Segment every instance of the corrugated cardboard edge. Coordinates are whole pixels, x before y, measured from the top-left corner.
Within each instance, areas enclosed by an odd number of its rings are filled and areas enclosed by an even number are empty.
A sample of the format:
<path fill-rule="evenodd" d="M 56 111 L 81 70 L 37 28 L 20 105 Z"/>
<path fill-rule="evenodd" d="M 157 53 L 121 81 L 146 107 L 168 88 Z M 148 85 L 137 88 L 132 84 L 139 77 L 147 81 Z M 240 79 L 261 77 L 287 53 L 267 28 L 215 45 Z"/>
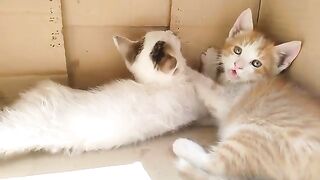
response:
<path fill-rule="evenodd" d="M 10 52 L 1 52 L 1 62 L 7 64 L 0 67 L 1 76 L 0 79 L 0 104 L 7 104 L 17 97 L 19 93 L 33 85 L 37 82 L 44 79 L 52 79 L 66 85 L 67 79 L 65 51 L 62 30 L 62 26 L 61 5 L 60 0 L 51 0 L 47 1 L 39 0 L 31 0 L 27 2 L 21 2 L 20 0 L 4 1 L 0 10 L 4 16 L 13 17 L 13 21 L 8 25 L 7 29 L 1 29 L 5 32 L 10 33 L 14 32 L 14 36 L 10 36 L 11 39 L 5 41 L 4 47 L 11 48 Z M 25 20 L 32 20 L 33 24 L 25 25 L 25 27 L 19 27 L 26 23 Z M 21 36 L 22 39 L 13 39 Z M 12 46 L 7 44 L 12 42 Z M 24 42 L 28 39 L 30 42 Z M 34 18 L 38 21 L 33 21 Z"/>

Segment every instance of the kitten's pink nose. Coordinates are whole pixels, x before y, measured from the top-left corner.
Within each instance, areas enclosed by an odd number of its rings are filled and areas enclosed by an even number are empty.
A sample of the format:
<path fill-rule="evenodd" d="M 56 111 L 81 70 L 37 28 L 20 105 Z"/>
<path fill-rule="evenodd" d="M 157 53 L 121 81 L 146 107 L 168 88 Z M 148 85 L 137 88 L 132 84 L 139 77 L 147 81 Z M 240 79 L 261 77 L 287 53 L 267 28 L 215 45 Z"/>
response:
<path fill-rule="evenodd" d="M 235 63 L 234 61 L 234 65 L 235 69 L 243 69 L 243 64 L 241 62 L 237 61 Z"/>

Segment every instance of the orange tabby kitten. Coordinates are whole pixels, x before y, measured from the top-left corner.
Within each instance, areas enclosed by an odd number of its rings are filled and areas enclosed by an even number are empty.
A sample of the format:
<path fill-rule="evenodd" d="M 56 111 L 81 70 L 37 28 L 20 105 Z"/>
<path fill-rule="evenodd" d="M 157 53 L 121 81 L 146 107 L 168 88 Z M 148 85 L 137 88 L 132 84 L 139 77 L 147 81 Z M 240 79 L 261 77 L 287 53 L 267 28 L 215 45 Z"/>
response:
<path fill-rule="evenodd" d="M 247 9 L 239 17 L 230 32 L 221 54 L 221 60 L 224 71 L 221 75 L 219 84 L 206 77 L 201 77 L 202 79 L 194 80 L 197 92 L 213 116 L 217 117 L 219 124 L 219 133 L 220 141 L 208 151 L 204 150 L 201 146 L 189 140 L 181 138 L 174 142 L 173 149 L 179 160 L 177 165 L 180 171 L 196 179 L 264 179 L 295 180 L 320 179 L 320 104 L 300 90 L 296 86 L 277 74 L 288 67 L 298 54 L 300 49 L 300 42 L 295 41 L 274 46 L 272 42 L 264 38 L 263 34 L 253 31 L 251 10 Z"/>

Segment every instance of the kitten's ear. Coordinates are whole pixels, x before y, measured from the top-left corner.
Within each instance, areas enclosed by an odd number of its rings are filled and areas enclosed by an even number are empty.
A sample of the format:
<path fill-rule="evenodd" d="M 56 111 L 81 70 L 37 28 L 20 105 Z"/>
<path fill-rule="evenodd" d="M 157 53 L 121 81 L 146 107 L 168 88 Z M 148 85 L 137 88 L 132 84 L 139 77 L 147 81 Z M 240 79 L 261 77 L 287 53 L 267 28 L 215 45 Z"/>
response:
<path fill-rule="evenodd" d="M 252 13 L 250 8 L 244 10 L 239 16 L 231 29 L 229 33 L 229 37 L 231 37 L 235 36 L 238 32 L 243 31 L 249 31 L 253 30 L 253 24 L 252 17 Z"/>
<path fill-rule="evenodd" d="M 164 73 L 169 74 L 167 73 L 171 73 L 171 74 L 175 72 L 177 66 L 177 62 L 176 58 L 172 56 L 169 54 L 168 54 L 163 57 L 163 58 L 159 63 L 157 67 L 158 67 L 158 69 Z"/>
<path fill-rule="evenodd" d="M 150 54 L 150 56 L 152 59 L 153 63 L 154 63 L 156 68 L 164 73 L 169 74 L 173 74 L 176 69 L 177 65 L 177 61 L 175 57 L 171 54 L 173 54 L 173 50 L 170 44 L 169 44 L 164 41 L 158 41 L 154 46 Z"/>
<path fill-rule="evenodd" d="M 284 43 L 276 46 L 276 48 L 281 57 L 281 60 L 278 66 L 278 73 L 279 73 L 290 66 L 291 62 L 292 63 L 299 53 L 301 49 L 301 41 L 289 41 L 291 42 Z"/>
<path fill-rule="evenodd" d="M 122 56 L 125 60 L 132 64 L 135 60 L 136 56 L 139 54 L 142 49 L 143 45 L 143 41 L 133 41 L 125 37 L 118 36 L 114 36 L 113 39 L 115 45 Z"/>

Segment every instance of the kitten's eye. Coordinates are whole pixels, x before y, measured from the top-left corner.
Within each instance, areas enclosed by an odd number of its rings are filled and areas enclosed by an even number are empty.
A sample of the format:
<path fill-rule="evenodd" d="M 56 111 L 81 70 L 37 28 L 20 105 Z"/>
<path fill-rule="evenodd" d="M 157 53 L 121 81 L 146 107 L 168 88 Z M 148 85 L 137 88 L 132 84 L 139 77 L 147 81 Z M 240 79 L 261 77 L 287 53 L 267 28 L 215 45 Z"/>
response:
<path fill-rule="evenodd" d="M 238 55 L 240 55 L 242 52 L 242 48 L 238 46 L 235 46 L 233 50 L 234 53 Z"/>
<path fill-rule="evenodd" d="M 263 65 L 262 64 L 259 60 L 253 60 L 252 62 L 251 60 L 251 64 L 255 67 L 257 68 Z"/>

